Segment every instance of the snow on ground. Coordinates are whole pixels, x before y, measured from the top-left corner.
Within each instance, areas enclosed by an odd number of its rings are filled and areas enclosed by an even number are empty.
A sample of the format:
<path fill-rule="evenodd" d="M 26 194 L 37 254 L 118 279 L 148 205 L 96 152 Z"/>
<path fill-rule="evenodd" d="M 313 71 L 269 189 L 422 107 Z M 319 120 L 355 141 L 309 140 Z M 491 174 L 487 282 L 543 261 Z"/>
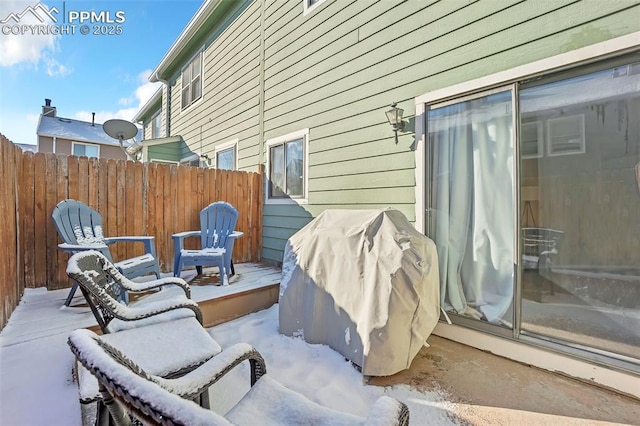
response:
<path fill-rule="evenodd" d="M 77 425 L 81 424 L 77 388 L 72 378 L 73 357 L 66 343 L 69 332 L 76 328 L 86 327 L 96 322 L 87 308 L 61 308 L 68 290 L 46 291 L 42 289 L 26 289 L 22 301 L 0 335 L 0 424 L 4 426 L 34 425 Z M 239 342 L 247 342 L 256 347 L 265 358 L 269 376 L 310 399 L 325 406 L 364 417 L 373 403 L 380 395 L 393 396 L 409 406 L 412 425 L 441 425 L 456 424 L 453 405 L 437 392 L 422 393 L 406 385 L 383 388 L 367 385 L 360 374 L 338 353 L 323 345 L 312 345 L 299 338 L 286 337 L 278 333 L 278 305 L 209 329 L 209 333 L 223 348 Z M 244 365 L 228 375 L 209 392 L 213 410 L 225 413 L 249 387 L 248 366 Z"/>

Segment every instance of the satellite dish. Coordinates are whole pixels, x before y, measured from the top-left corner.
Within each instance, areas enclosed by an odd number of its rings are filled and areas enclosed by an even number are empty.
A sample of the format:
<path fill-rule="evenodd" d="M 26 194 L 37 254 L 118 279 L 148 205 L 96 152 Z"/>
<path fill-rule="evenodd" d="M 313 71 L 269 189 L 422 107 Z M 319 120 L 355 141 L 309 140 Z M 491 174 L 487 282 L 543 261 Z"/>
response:
<path fill-rule="evenodd" d="M 106 133 L 113 138 L 118 139 L 122 143 L 123 140 L 127 140 L 133 138 L 138 132 L 138 128 L 132 123 L 128 121 L 120 119 L 112 119 L 107 121 L 103 124 L 103 128 Z"/>
<path fill-rule="evenodd" d="M 118 140 L 123 151 L 128 155 L 124 146 L 123 143 L 124 140 L 128 140 L 132 138 L 137 135 L 138 129 L 136 125 L 128 121 L 121 119 L 112 119 L 103 123 L 103 130 L 111 137 Z"/>

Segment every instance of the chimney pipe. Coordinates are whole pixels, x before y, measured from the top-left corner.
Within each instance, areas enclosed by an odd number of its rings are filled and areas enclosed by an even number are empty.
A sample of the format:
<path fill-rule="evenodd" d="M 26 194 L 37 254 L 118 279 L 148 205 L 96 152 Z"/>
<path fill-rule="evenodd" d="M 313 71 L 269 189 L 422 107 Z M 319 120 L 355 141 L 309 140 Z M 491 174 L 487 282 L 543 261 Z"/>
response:
<path fill-rule="evenodd" d="M 45 98 L 45 106 L 50 107 L 51 105 L 51 99 Z"/>
<path fill-rule="evenodd" d="M 92 112 L 92 124 L 90 125 L 94 126 L 95 120 L 95 112 Z"/>

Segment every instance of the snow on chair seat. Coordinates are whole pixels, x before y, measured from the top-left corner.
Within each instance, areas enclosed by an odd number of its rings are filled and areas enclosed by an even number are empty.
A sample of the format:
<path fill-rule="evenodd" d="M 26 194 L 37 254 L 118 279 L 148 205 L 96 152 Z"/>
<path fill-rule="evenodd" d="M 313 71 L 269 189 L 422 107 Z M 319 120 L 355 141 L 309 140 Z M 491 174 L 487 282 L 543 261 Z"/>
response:
<path fill-rule="evenodd" d="M 101 339 L 126 355 L 148 373 L 161 377 L 178 377 L 189 372 L 221 352 L 222 348 L 193 317 L 179 319 L 174 321 L 162 322 L 109 334 L 102 335 Z M 93 376 L 87 377 L 87 372 L 79 369 L 78 374 L 79 396 L 82 403 L 92 402 L 98 399 L 99 395 L 97 382 Z"/>
<path fill-rule="evenodd" d="M 234 424 L 243 425 L 267 424 L 272 425 L 306 424 L 321 425 L 409 425 L 409 411 L 404 403 L 389 397 L 380 397 L 373 405 L 368 416 L 364 418 L 326 408 L 283 386 L 266 375 L 266 366 L 260 354 L 248 344 L 241 343 L 232 346 L 194 370 L 189 375 L 174 379 L 163 379 L 148 373 L 129 358 L 89 330 L 75 330 L 69 337 L 68 343 L 77 360 L 98 378 L 103 399 L 108 406 L 111 421 L 117 425 L 127 425 L 138 420 L 145 424 L 226 425 Z M 245 361 L 249 361 L 251 369 L 251 388 L 233 408 L 224 417 L 210 410 L 204 409 L 189 400 L 204 392 L 228 372 Z"/>

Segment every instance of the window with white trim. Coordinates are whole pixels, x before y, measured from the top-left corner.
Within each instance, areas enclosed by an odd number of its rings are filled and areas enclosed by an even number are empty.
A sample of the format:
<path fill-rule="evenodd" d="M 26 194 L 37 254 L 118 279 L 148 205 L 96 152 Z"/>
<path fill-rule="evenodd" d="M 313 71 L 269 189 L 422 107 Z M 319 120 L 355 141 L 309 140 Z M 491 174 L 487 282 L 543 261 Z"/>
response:
<path fill-rule="evenodd" d="M 306 203 L 308 194 L 307 172 L 308 168 L 308 128 L 300 131 L 266 141 L 267 153 L 267 193 L 266 202 L 275 204 L 280 203 Z"/>
<path fill-rule="evenodd" d="M 216 169 L 227 170 L 237 170 L 237 148 L 238 140 L 236 139 L 231 141 L 217 145 L 214 150 L 214 166 Z"/>
<path fill-rule="evenodd" d="M 72 154 L 75 156 L 83 156 L 90 157 L 99 158 L 100 152 L 100 146 L 98 145 L 81 143 L 77 142 L 72 142 Z"/>
<path fill-rule="evenodd" d="M 203 52 L 199 51 L 186 67 L 183 68 L 182 73 L 182 90 L 181 88 L 182 110 L 183 110 L 192 104 L 192 103 L 201 98 L 202 94 L 202 62 Z"/>
<path fill-rule="evenodd" d="M 303 0 L 303 16 L 305 16 L 310 13 L 327 0 Z"/>

